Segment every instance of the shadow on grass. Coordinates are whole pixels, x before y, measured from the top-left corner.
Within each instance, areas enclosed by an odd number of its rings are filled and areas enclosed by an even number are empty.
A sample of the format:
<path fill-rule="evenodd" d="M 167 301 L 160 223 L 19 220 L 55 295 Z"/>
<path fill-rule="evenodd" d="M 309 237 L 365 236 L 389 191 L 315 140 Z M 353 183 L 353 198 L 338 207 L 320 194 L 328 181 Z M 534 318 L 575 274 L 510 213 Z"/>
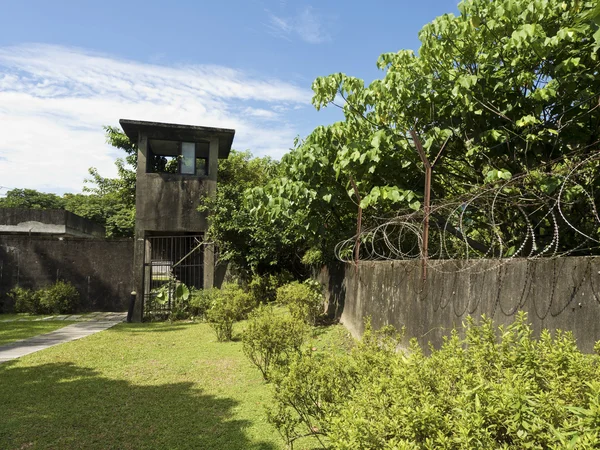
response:
<path fill-rule="evenodd" d="M 75 449 L 139 449 L 143 448 L 162 449 L 253 449 L 272 450 L 276 448 L 272 443 L 251 441 L 243 430 L 251 424 L 247 420 L 232 420 L 232 410 L 238 404 L 235 400 L 207 395 L 187 382 L 158 385 L 135 385 L 123 380 L 109 379 L 91 369 L 79 367 L 71 363 L 54 363 L 31 367 L 17 367 L 13 361 L 0 365 L 0 402 L 2 409 L 0 424 L 0 449 L 48 448 Z"/>

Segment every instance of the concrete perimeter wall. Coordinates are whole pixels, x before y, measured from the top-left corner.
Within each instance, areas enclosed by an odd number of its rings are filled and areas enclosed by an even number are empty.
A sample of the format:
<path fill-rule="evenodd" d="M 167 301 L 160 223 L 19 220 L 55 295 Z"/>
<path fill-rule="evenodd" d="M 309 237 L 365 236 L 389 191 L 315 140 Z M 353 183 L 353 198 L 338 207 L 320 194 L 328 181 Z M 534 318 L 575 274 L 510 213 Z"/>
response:
<path fill-rule="evenodd" d="M 566 257 L 555 259 L 540 259 L 534 260 L 516 259 L 500 264 L 497 260 L 471 261 L 431 261 L 432 267 L 428 267 L 427 280 L 422 282 L 421 261 L 360 262 L 357 269 L 353 264 L 341 264 L 323 268 L 318 278 L 326 285 L 329 314 L 336 316 L 357 337 L 364 331 L 364 319 L 370 317 L 375 328 L 390 324 L 398 328 L 406 327 L 406 339 L 416 337 L 422 346 L 430 343 L 439 348 L 443 337 L 454 327 L 460 327 L 463 320 L 469 315 L 478 318 L 483 314 L 493 318 L 496 324 L 510 324 L 518 310 L 526 311 L 536 335 L 543 329 L 572 331 L 582 351 L 591 353 L 595 342 L 600 340 L 600 257 Z"/>
<path fill-rule="evenodd" d="M 120 240 L 44 237 L 9 235 L 0 235 L 0 309 L 10 309 L 11 305 L 5 293 L 16 286 L 38 289 L 49 285 L 59 279 L 71 282 L 81 294 L 81 310 L 112 311 L 123 311 L 127 309 L 131 290 L 133 285 L 132 271 L 133 249 L 133 240 Z"/>

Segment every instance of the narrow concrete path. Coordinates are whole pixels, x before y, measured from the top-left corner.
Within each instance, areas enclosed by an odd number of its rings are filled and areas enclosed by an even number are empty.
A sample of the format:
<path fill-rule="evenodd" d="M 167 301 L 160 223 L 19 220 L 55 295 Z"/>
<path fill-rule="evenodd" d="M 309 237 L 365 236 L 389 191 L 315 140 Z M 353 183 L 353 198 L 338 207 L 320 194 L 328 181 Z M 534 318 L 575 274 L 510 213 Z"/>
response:
<path fill-rule="evenodd" d="M 0 346 L 0 364 L 7 361 L 60 344 L 82 338 L 107 329 L 115 325 L 120 322 L 114 321 L 109 321 L 81 322 L 69 325 L 51 332 Z"/>

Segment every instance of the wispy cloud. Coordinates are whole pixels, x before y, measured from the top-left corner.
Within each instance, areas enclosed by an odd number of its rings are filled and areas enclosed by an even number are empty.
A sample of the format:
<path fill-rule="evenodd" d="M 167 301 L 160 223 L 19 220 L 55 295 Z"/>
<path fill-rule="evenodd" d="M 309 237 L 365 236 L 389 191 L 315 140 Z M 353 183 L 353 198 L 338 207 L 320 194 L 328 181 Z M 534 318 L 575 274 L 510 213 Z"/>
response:
<path fill-rule="evenodd" d="M 311 92 L 284 81 L 253 76 L 227 67 L 198 65 L 174 67 L 123 60 L 78 49 L 43 45 L 27 45 L 0 48 L 0 171 L 0 185 L 59 191 L 79 191 L 90 166 L 97 167 L 104 175 L 114 174 L 115 150 L 105 144 L 102 125 L 116 125 L 119 118 L 126 118 L 236 128 L 235 148 L 250 149 L 256 154 L 279 157 L 290 147 L 298 131 L 281 110 L 308 106 Z"/>
<path fill-rule="evenodd" d="M 296 15 L 287 17 L 279 16 L 267 11 L 269 22 L 267 26 L 269 32 L 274 36 L 290 40 L 295 37 L 298 37 L 304 41 L 313 44 L 317 44 L 330 41 L 331 37 L 326 26 L 325 19 L 318 15 L 311 6 L 307 6 Z"/>

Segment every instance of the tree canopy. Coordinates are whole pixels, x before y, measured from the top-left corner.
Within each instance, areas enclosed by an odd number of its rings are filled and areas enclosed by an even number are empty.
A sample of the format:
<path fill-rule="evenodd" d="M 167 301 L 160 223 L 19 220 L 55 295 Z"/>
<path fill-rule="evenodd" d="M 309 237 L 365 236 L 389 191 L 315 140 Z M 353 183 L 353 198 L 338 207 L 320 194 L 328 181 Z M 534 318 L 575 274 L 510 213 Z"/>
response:
<path fill-rule="evenodd" d="M 44 193 L 31 189 L 22 189 L 16 188 L 8 191 L 5 197 L 0 198 L 0 208 L 13 208 L 36 209 L 64 209 L 64 199 L 55 194 L 49 193 Z"/>
<path fill-rule="evenodd" d="M 282 159 L 281 176 L 248 196 L 258 214 L 264 214 L 273 219 L 305 224 L 304 239 L 311 244 L 328 246 L 342 236 L 349 237 L 355 232 L 358 203 L 364 209 L 363 222 L 367 224 L 380 217 L 390 217 L 405 209 L 420 210 L 424 188 L 424 169 L 410 131 L 416 132 L 430 162 L 435 163 L 432 191 L 433 199 L 451 199 L 479 189 L 482 185 L 508 180 L 516 174 L 535 171 L 543 166 L 560 172 L 560 166 L 551 162 L 569 155 L 571 160 L 584 159 L 600 140 L 600 85 L 598 51 L 598 2 L 575 0 L 466 0 L 459 4 L 460 15 L 446 14 L 425 25 L 419 34 L 421 45 L 418 53 L 408 50 L 382 54 L 377 63 L 385 76 L 367 85 L 360 79 L 340 73 L 318 78 L 313 83 L 313 104 L 318 109 L 330 106 L 341 107 L 344 121 L 317 128 Z M 537 185 L 551 189 L 553 178 L 543 175 L 538 178 Z"/>

